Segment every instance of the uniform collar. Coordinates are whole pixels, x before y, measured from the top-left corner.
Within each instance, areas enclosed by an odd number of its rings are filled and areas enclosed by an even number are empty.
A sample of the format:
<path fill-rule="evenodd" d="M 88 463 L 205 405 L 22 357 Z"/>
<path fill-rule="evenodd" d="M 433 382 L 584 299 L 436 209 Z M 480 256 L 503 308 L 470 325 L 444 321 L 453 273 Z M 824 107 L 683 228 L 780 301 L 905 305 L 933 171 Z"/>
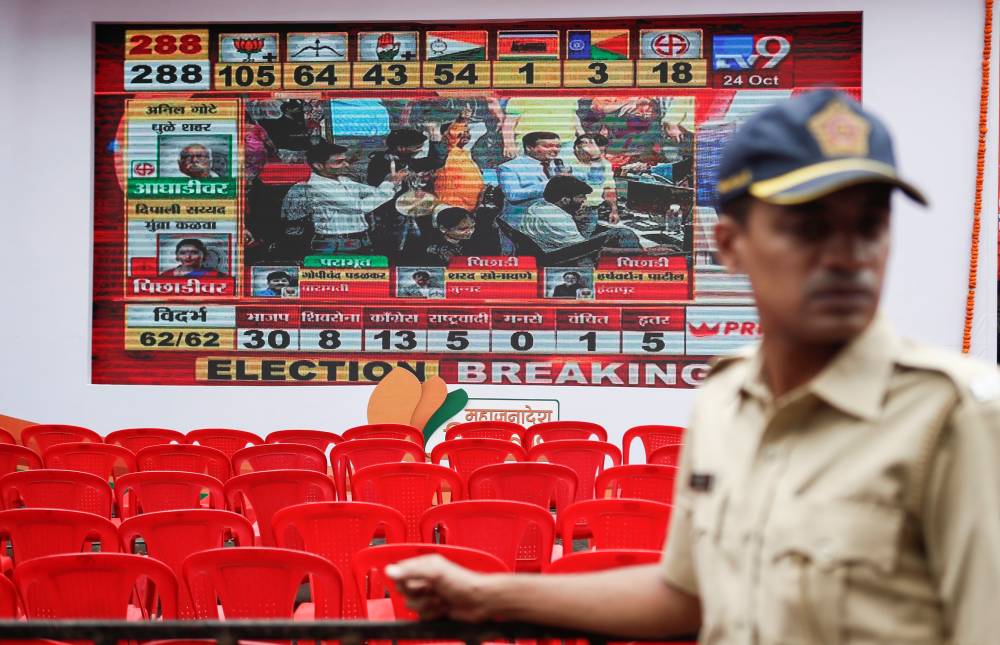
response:
<path fill-rule="evenodd" d="M 869 421 L 876 419 L 881 409 L 889 379 L 893 369 L 898 340 L 888 323 L 879 314 L 866 329 L 847 344 L 820 373 L 803 386 L 787 394 L 778 404 L 798 398 L 807 392 L 831 406 L 855 417 Z M 762 400 L 771 400 L 772 396 L 762 374 L 763 358 L 759 345 L 750 358 L 742 389 L 745 393 Z"/>

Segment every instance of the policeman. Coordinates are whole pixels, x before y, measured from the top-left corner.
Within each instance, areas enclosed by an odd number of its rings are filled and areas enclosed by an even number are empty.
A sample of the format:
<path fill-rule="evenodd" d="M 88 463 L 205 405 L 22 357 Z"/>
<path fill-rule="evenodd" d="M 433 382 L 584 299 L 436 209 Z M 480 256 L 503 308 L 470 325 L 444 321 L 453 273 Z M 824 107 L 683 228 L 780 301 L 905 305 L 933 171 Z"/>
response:
<path fill-rule="evenodd" d="M 578 576 L 478 575 L 434 557 L 404 561 L 387 571 L 422 616 L 478 620 L 503 617 L 628 636 L 657 637 L 700 629 L 701 643 L 817 644 L 942 643 L 981 645 L 1000 642 L 1000 475 L 1000 378 L 995 367 L 899 339 L 877 311 L 889 249 L 890 195 L 896 188 L 923 204 L 921 192 L 897 176 L 890 137 L 884 125 L 844 94 L 822 89 L 784 102 L 751 117 L 729 142 L 720 163 L 718 249 L 729 270 L 749 275 L 764 334 L 759 346 L 717 362 L 698 394 L 686 439 L 667 544 L 661 564 Z"/>

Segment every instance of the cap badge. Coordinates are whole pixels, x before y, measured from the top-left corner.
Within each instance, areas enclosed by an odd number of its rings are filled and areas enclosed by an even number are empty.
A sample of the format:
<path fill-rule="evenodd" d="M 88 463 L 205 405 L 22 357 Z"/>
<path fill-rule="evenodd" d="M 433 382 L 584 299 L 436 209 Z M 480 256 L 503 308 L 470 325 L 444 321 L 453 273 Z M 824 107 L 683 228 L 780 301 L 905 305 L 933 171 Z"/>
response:
<path fill-rule="evenodd" d="M 868 142 L 871 124 L 841 101 L 832 101 L 808 120 L 808 128 L 825 156 L 830 157 L 856 156 L 861 157 L 867 156 L 869 151 Z"/>

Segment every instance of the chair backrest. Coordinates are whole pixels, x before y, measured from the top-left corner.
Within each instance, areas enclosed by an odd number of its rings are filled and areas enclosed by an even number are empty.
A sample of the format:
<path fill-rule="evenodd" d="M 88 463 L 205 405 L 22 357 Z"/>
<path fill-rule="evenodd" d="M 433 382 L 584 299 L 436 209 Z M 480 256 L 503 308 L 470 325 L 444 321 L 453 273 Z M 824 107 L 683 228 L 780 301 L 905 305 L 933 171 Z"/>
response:
<path fill-rule="evenodd" d="M 649 458 L 652 452 L 661 446 L 683 444 L 685 428 L 680 426 L 662 425 L 640 425 L 628 429 L 624 434 L 622 442 L 623 460 L 625 464 L 630 463 L 630 451 L 631 445 L 637 438 L 641 443 L 646 462 L 649 463 Z"/>
<path fill-rule="evenodd" d="M 343 432 L 344 440 L 386 438 L 408 440 L 423 446 L 424 438 L 420 430 L 410 425 L 391 423 L 379 423 L 375 424 L 367 424 L 350 428 Z"/>
<path fill-rule="evenodd" d="M 343 584 L 343 618 L 367 618 L 366 600 L 359 594 L 351 563 L 353 556 L 361 550 L 370 546 L 375 538 L 380 535 L 389 543 L 404 542 L 406 533 L 405 519 L 398 511 L 383 505 L 356 501 L 345 502 L 341 501 L 300 504 L 284 508 L 275 513 L 272 521 L 277 547 L 298 548 L 320 556 L 333 563 L 340 573 Z"/>
<path fill-rule="evenodd" d="M 427 461 L 423 445 L 408 440 L 387 438 L 348 440 L 334 447 L 331 453 L 330 458 L 337 487 L 342 499 L 346 499 L 346 493 L 349 479 L 355 471 L 361 468 L 381 463 L 401 462 L 407 459 L 416 462 Z"/>
<path fill-rule="evenodd" d="M 583 524 L 589 534 L 593 547 L 599 549 L 660 549 L 664 546 L 671 508 L 669 504 L 637 499 L 592 499 L 578 502 L 569 506 L 560 517 L 560 533 L 564 544 L 572 544 L 573 534 L 579 532 L 578 524 Z"/>
<path fill-rule="evenodd" d="M 563 465 L 541 462 L 506 462 L 482 467 L 472 472 L 467 479 L 468 498 L 473 499 L 499 499 L 525 502 L 538 505 L 547 510 L 553 507 L 560 511 L 576 500 L 577 476 L 573 470 Z"/>
<path fill-rule="evenodd" d="M 189 509 L 152 512 L 126 519 L 119 528 L 119 535 L 126 551 L 133 552 L 139 537 L 145 542 L 146 554 L 167 565 L 180 580 L 184 560 L 193 553 L 215 548 L 221 548 L 230 537 L 234 538 L 238 546 L 245 547 L 253 546 L 254 540 L 253 528 L 245 518 L 235 513 L 223 510 L 201 509 Z M 187 589 L 183 585 L 179 592 L 178 605 L 178 616 L 187 619 L 196 617 L 196 613 Z"/>
<path fill-rule="evenodd" d="M 445 440 L 449 440 L 461 438 L 479 438 L 498 439 L 516 442 L 523 445 L 526 429 L 518 423 L 502 421 L 471 421 L 457 424 L 448 428 L 445 435 Z"/>
<path fill-rule="evenodd" d="M 434 505 L 463 499 L 465 487 L 461 478 L 456 472 L 443 466 L 426 463 L 399 462 L 373 465 L 358 470 L 352 478 L 352 499 L 386 505 L 398 511 L 405 517 L 406 533 L 403 541 L 414 542 L 420 541 L 420 519 L 425 511 Z"/>
<path fill-rule="evenodd" d="M 680 460 L 680 454 L 683 447 L 682 444 L 671 444 L 661 446 L 650 453 L 647 458 L 647 463 L 655 465 L 664 465 L 678 467 Z"/>
<path fill-rule="evenodd" d="M 13 434 L 3 428 L 0 428 L 0 445 L 16 445 L 17 441 Z"/>
<path fill-rule="evenodd" d="M 26 469 L 38 469 L 42 468 L 42 459 L 37 453 L 23 446 L 4 444 L 0 444 L 0 474 L 5 474 Z"/>
<path fill-rule="evenodd" d="M 102 437 L 94 431 L 84 427 L 60 424 L 38 424 L 23 428 L 21 435 L 21 441 L 23 445 L 34 450 L 39 454 L 43 454 L 46 449 L 60 443 L 82 442 L 103 443 Z"/>
<path fill-rule="evenodd" d="M 81 442 L 72 443 L 61 443 L 50 447 L 43 452 L 43 462 L 46 468 L 72 470 L 91 473 L 107 481 L 114 481 L 120 476 L 137 470 L 136 455 L 126 448 L 116 445 Z"/>
<path fill-rule="evenodd" d="M 232 472 L 238 474 L 268 470 L 292 469 L 312 470 L 326 474 L 328 464 L 326 455 L 318 448 L 304 444 L 282 443 L 280 444 L 264 444 L 252 446 L 237 451 L 232 457 Z"/>
<path fill-rule="evenodd" d="M 337 433 L 325 431 L 308 429 L 285 429 L 269 433 L 265 438 L 265 442 L 270 444 L 279 443 L 294 443 L 312 445 L 327 454 L 329 448 L 344 441 L 343 437 Z"/>
<path fill-rule="evenodd" d="M 17 591 L 11 579 L 6 576 L 0 576 L 0 619 L 13 619 L 18 618 L 20 602 L 17 595 Z"/>
<path fill-rule="evenodd" d="M 512 570 L 495 556 L 480 550 L 449 545 L 435 544 L 404 543 L 374 546 L 363 549 L 353 556 L 353 569 L 359 592 L 365 598 L 382 598 L 387 589 L 391 599 L 396 620 L 412 620 L 417 618 L 417 614 L 407 606 L 406 599 L 394 585 L 384 586 L 384 570 L 386 566 L 411 558 L 426 555 L 437 554 L 465 568 L 482 573 L 506 573 Z"/>
<path fill-rule="evenodd" d="M 0 495 L 5 509 L 12 509 L 21 507 L 34 508 L 52 508 L 74 510 L 92 513 L 110 519 L 112 510 L 112 492 L 108 482 L 93 474 L 66 470 L 42 469 L 11 473 L 0 478 Z"/>
<path fill-rule="evenodd" d="M 289 469 L 254 472 L 236 476 L 225 483 L 226 500 L 230 508 L 257 522 L 261 545 L 274 546 L 275 542 L 271 524 L 272 518 L 277 511 L 288 506 L 309 502 L 336 501 L 336 492 L 333 481 L 324 473 L 305 470 L 293 470 Z"/>
<path fill-rule="evenodd" d="M 433 507 L 425 512 L 421 520 L 421 535 L 424 542 L 433 542 L 436 530 L 444 544 L 477 548 L 491 553 L 499 558 L 512 570 L 519 564 L 525 568 L 537 568 L 550 561 L 555 534 L 555 522 L 549 511 L 533 504 L 503 500 L 475 500 L 456 502 Z M 533 537 L 533 544 L 525 545 L 525 537 Z"/>
<path fill-rule="evenodd" d="M 154 445 L 143 449 L 136 455 L 139 471 L 165 470 L 178 471 L 206 474 L 224 482 L 229 479 L 231 472 L 231 465 L 230 458 L 224 453 L 214 448 L 206 446 L 183 444 Z"/>
<path fill-rule="evenodd" d="M 618 568 L 651 564 L 659 562 L 662 556 L 662 551 L 656 550 L 622 549 L 605 549 L 607 550 L 583 551 L 567 554 L 549 564 L 543 571 L 547 574 L 561 574 L 590 572 Z"/>
<path fill-rule="evenodd" d="M 578 481 L 576 501 L 594 498 L 595 481 L 598 474 L 604 470 L 606 459 L 610 459 L 613 465 L 621 465 L 621 453 L 617 447 L 605 441 L 585 440 L 562 440 L 548 441 L 532 446 L 528 451 L 528 460 L 561 464 L 570 468 L 576 473 Z"/>
<path fill-rule="evenodd" d="M 0 511 L 0 540 L 9 539 L 13 548 L 13 559 L 16 566 L 36 557 L 68 553 L 91 552 L 93 542 L 99 543 L 101 552 L 121 552 L 121 547 L 116 527 L 110 520 L 88 512 L 46 508 L 23 508 Z"/>
<path fill-rule="evenodd" d="M 431 454 L 431 461 L 437 465 L 446 459 L 450 468 L 466 478 L 476 469 L 488 465 L 503 463 L 509 459 L 515 461 L 526 461 L 526 454 L 524 448 L 510 440 L 490 439 L 478 439 L 471 438 L 463 439 L 446 440 L 433 447 Z"/>
<path fill-rule="evenodd" d="M 180 444 L 185 442 L 185 435 L 179 431 L 161 428 L 137 428 L 119 429 L 110 433 L 104 438 L 104 443 L 112 445 L 119 445 L 128 449 L 135 453 L 148 446 L 169 444 L 175 442 Z"/>
<path fill-rule="evenodd" d="M 126 620 L 129 602 L 136 585 L 143 579 L 152 582 L 158 595 L 162 618 L 170 619 L 176 618 L 177 600 L 177 583 L 174 575 L 166 565 L 152 558 L 122 553 L 84 553 L 47 556 L 30 560 L 17 567 L 14 572 L 14 582 L 22 600 L 26 616 L 30 619 L 57 619 L 72 618 Z"/>
<path fill-rule="evenodd" d="M 172 510 L 209 508 L 210 509 L 225 509 L 225 501 L 223 483 L 217 479 L 205 474 L 180 471 L 157 471 L 153 470 L 123 475 L 115 482 L 115 498 L 121 517 L 126 518 L 141 514 Z"/>
<path fill-rule="evenodd" d="M 586 440 L 591 439 L 607 442 L 607 430 L 602 426 L 594 422 L 566 420 L 540 423 L 529 427 L 526 431 L 524 445 L 528 448 L 540 442 L 576 439 Z"/>
<path fill-rule="evenodd" d="M 342 581 L 336 567 L 322 557 L 309 553 L 287 549 L 256 547 L 211 549 L 192 554 L 183 563 L 184 578 L 192 597 L 196 614 L 199 619 L 218 619 L 217 597 L 227 620 L 272 618 L 291 619 L 294 613 L 296 598 L 303 579 L 308 578 L 316 618 L 338 618 L 341 614 Z"/>
<path fill-rule="evenodd" d="M 671 504 L 673 499 L 674 487 L 677 469 L 671 466 L 643 464 L 632 464 L 607 468 L 597 476 L 595 487 L 595 498 L 604 498 L 608 492 L 611 498 L 637 498 Z"/>
<path fill-rule="evenodd" d="M 230 459 L 239 450 L 249 445 L 257 445 L 264 442 L 260 436 L 243 430 L 224 428 L 203 428 L 190 431 L 186 435 L 186 443 L 211 447 L 221 451 Z"/>

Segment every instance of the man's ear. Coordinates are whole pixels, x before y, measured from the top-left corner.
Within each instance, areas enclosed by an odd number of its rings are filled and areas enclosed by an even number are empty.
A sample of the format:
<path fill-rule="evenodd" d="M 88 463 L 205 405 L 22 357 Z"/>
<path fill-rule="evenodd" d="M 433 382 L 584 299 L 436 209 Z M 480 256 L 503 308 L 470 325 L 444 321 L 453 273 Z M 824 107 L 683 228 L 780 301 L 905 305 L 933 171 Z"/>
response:
<path fill-rule="evenodd" d="M 744 223 L 724 214 L 720 214 L 719 219 L 714 230 L 717 250 L 719 258 L 722 263 L 730 273 L 744 273 L 742 262 L 742 244 L 748 232 Z"/>

